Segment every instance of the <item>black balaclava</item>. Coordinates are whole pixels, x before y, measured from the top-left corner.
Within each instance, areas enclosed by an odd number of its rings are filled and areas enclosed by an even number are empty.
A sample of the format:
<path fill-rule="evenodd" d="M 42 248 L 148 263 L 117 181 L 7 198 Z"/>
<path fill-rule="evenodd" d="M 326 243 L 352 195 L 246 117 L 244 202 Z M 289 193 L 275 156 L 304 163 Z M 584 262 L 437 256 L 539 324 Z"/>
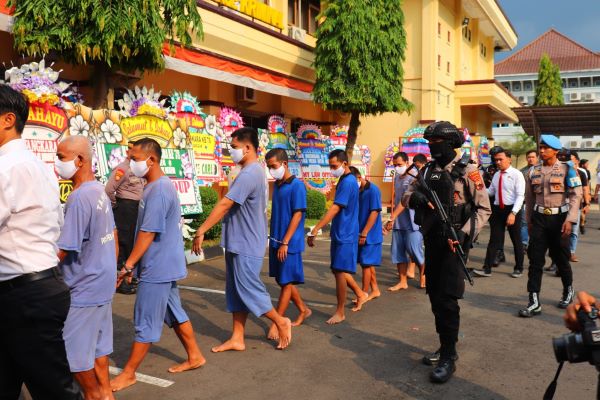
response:
<path fill-rule="evenodd" d="M 442 168 L 449 164 L 456 156 L 456 152 L 451 144 L 448 140 L 444 140 L 437 143 L 429 143 L 430 152 L 432 157 L 437 163 Z"/>

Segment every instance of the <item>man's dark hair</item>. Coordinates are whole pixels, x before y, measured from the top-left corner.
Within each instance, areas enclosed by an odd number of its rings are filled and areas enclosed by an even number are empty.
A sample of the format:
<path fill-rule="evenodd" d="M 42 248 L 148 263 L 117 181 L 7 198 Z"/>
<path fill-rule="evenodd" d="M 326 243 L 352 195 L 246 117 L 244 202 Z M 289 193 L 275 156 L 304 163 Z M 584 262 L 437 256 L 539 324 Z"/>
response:
<path fill-rule="evenodd" d="M 140 147 L 144 151 L 152 154 L 156 156 L 159 162 L 162 156 L 162 150 L 159 144 L 156 140 L 149 138 L 143 138 L 138 140 L 134 143 L 134 147 Z"/>
<path fill-rule="evenodd" d="M 505 152 L 504 148 L 501 146 L 493 146 L 489 151 L 490 156 L 493 157 L 497 154 L 500 153 Z"/>
<path fill-rule="evenodd" d="M 507 158 L 512 158 L 512 152 L 509 150 L 501 147 L 492 155 L 495 156 L 503 153 L 505 154 Z"/>
<path fill-rule="evenodd" d="M 231 137 L 236 139 L 242 143 L 250 143 L 254 147 L 255 151 L 258 151 L 259 145 L 258 134 L 255 128 L 249 127 L 245 127 L 236 130 L 232 133 Z"/>
<path fill-rule="evenodd" d="M 425 164 L 427 163 L 427 159 L 425 155 L 420 153 L 418 154 L 416 154 L 413 158 L 413 163 L 418 163 Z"/>
<path fill-rule="evenodd" d="M 265 156 L 265 161 L 267 161 L 272 158 L 275 158 L 277 161 L 282 162 L 287 162 L 288 160 L 288 156 L 285 150 L 284 150 L 280 148 L 275 148 L 268 151 Z"/>
<path fill-rule="evenodd" d="M 580 159 L 577 151 L 573 150 L 571 150 L 571 156 L 574 156 L 576 160 L 580 161 Z"/>
<path fill-rule="evenodd" d="M 536 150 L 530 150 L 526 152 L 526 157 L 530 155 L 529 154 L 533 153 L 537 156 L 538 155 Z"/>
<path fill-rule="evenodd" d="M 350 166 L 349 168 L 352 174 L 357 178 L 361 178 L 362 175 L 361 174 L 359 170 L 354 166 Z"/>
<path fill-rule="evenodd" d="M 22 133 L 29 114 L 29 105 L 27 100 L 23 94 L 13 89 L 9 86 L 5 84 L 0 84 L 0 115 L 8 113 L 14 113 L 16 117 L 15 128 L 19 135 Z"/>
<path fill-rule="evenodd" d="M 328 158 L 330 160 L 334 158 L 341 162 L 348 162 L 348 157 L 347 153 L 343 150 L 339 149 L 337 149 L 330 152 Z"/>
<path fill-rule="evenodd" d="M 584 168 L 585 164 L 586 164 L 590 161 L 587 159 L 581 159 L 579 163 L 580 167 Z"/>
<path fill-rule="evenodd" d="M 403 152 L 398 152 L 394 154 L 393 159 L 394 160 L 396 160 L 398 158 L 403 158 L 401 159 L 405 162 L 408 162 L 408 157 L 407 153 Z"/>

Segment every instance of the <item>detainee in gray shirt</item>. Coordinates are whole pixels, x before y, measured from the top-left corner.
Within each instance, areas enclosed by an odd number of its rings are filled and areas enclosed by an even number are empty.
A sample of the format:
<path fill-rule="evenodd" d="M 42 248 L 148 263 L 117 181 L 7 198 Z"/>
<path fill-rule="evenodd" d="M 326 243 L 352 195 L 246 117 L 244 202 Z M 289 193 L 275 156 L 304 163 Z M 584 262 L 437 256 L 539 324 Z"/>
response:
<path fill-rule="evenodd" d="M 231 155 L 233 160 L 243 168 L 231 186 L 229 192 L 216 206 L 196 233 L 193 243 L 193 253 L 200 254 L 204 235 L 214 225 L 223 219 L 222 245 L 226 251 L 226 294 L 227 308 L 233 315 L 233 330 L 231 338 L 219 346 L 213 347 L 212 352 L 220 352 L 232 350 L 245 351 L 244 333 L 246 319 L 250 311 L 256 316 L 266 316 L 277 326 L 278 349 L 285 349 L 291 343 L 291 321 L 281 315 L 273 308 L 269 294 L 260 278 L 267 237 L 265 208 L 266 202 L 266 183 L 264 170 L 257 161 L 258 135 L 254 128 L 240 128 L 231 135 Z"/>

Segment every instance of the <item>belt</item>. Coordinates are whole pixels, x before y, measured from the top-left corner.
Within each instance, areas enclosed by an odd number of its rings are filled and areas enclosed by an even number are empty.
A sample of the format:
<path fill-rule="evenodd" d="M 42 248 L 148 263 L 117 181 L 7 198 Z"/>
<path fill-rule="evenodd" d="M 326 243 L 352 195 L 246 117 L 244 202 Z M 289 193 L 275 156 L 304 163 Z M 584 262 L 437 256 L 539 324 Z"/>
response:
<path fill-rule="evenodd" d="M 554 215 L 561 214 L 565 213 L 569 211 L 569 205 L 567 204 L 564 205 L 559 207 L 543 207 L 536 204 L 533 208 L 536 212 L 546 215 Z"/>
<path fill-rule="evenodd" d="M 13 289 L 24 285 L 28 283 L 52 277 L 61 277 L 60 271 L 57 266 L 43 271 L 33 273 L 25 274 L 9 280 L 0 282 L 0 293 L 5 293 Z"/>

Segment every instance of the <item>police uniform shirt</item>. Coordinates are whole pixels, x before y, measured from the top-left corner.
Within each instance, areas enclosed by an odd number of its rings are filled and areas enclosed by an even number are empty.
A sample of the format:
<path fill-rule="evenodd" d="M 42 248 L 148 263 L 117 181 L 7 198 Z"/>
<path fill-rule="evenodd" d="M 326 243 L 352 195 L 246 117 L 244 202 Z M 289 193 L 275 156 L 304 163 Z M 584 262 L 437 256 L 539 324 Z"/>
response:
<path fill-rule="evenodd" d="M 473 238 L 477 236 L 484 225 L 488 220 L 491 214 L 491 208 L 488 194 L 481 174 L 476 165 L 469 163 L 465 169 L 464 179 L 457 179 L 454 183 L 454 205 L 461 205 L 472 199 L 475 209 L 475 224 Z M 427 168 L 434 168 L 433 172 L 446 170 L 450 174 L 454 165 L 461 159 L 462 155 L 458 154 L 455 159 L 443 168 L 443 169 L 436 164 L 430 164 L 422 169 L 422 171 L 425 177 L 427 173 Z M 405 207 L 407 207 L 411 196 L 419 184 L 418 180 L 415 179 L 403 197 L 402 202 Z M 461 230 L 467 235 L 471 235 L 471 219 L 469 218 L 463 226 Z"/>
<path fill-rule="evenodd" d="M 63 219 L 63 214 L 59 199 L 59 191 L 58 182 L 50 167 L 28 150 L 23 139 L 10 140 L 0 148 L 0 282 L 15 278 L 21 275 L 41 271 L 55 267 L 58 262 L 56 241 L 59 237 Z"/>
<path fill-rule="evenodd" d="M 112 204 L 116 204 L 116 198 L 138 201 L 142 198 L 145 180 L 134 175 L 130 168 L 130 160 L 126 159 L 113 170 L 106 185 L 106 192 Z"/>
<path fill-rule="evenodd" d="M 526 178 L 526 211 L 529 224 L 532 218 L 534 205 L 546 208 L 556 208 L 568 204 L 569 208 L 567 217 L 567 221 L 575 224 L 578 223 L 578 213 L 582 195 L 581 185 L 573 187 L 567 184 L 569 166 L 557 160 L 554 165 L 548 166 L 540 164 L 532 168 Z"/>

